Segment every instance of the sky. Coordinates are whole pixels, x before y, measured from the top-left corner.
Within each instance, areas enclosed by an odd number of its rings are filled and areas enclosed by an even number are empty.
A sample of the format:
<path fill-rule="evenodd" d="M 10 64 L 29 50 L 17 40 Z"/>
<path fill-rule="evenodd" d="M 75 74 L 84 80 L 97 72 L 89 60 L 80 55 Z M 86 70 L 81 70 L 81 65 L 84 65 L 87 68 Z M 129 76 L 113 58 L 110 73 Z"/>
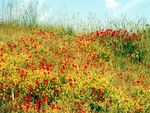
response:
<path fill-rule="evenodd" d="M 49 17 L 53 15 L 54 16 L 58 15 L 62 16 L 66 14 L 68 15 L 79 14 L 80 18 L 84 18 L 93 14 L 94 15 L 98 18 L 107 18 L 107 16 L 121 17 L 121 14 L 125 15 L 130 18 L 149 18 L 150 9 L 149 4 L 150 6 L 150 0 L 41 0 L 40 4 L 44 6 L 45 7 L 43 10 L 45 15 L 40 15 L 42 16 L 40 17 L 44 16 Z M 42 22 L 42 19 L 41 20 Z"/>
<path fill-rule="evenodd" d="M 38 0 L 39 4 L 38 11 L 38 21 L 39 23 L 58 22 L 62 22 L 69 19 L 69 21 L 76 21 L 78 20 L 91 21 L 95 19 L 100 20 L 108 20 L 111 18 L 121 18 L 125 17 L 130 19 L 137 20 L 135 19 L 145 18 L 149 20 L 150 20 L 150 14 L 149 16 L 150 10 L 150 6 L 149 8 L 150 2 L 150 0 Z M 23 4 L 26 6 L 32 1 L 35 1 L 33 0 L 24 0 Z M 23 12 L 25 10 L 23 9 L 19 9 Z M 1 12 L 2 8 L 1 6 L 0 9 Z M 9 0 L 3 0 L 6 1 L 11 1 Z M 0 6 L 3 4 L 1 3 L 0 3 Z"/>

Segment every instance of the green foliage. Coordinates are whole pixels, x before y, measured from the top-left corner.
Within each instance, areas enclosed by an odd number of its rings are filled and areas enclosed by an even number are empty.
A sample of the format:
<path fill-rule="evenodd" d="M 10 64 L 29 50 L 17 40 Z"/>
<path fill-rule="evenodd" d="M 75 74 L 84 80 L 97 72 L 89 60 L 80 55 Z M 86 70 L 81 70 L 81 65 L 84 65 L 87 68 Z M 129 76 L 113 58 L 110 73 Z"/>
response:
<path fill-rule="evenodd" d="M 106 110 L 102 109 L 104 108 L 95 103 L 91 103 L 90 106 L 91 110 L 95 111 L 93 112 L 101 113 L 105 111 Z"/>

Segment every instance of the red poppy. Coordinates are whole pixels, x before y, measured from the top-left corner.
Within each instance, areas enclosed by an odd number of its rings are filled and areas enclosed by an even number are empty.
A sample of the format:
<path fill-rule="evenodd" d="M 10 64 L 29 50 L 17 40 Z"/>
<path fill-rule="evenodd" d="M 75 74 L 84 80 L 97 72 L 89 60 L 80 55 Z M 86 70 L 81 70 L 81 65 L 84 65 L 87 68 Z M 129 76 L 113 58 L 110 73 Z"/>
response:
<path fill-rule="evenodd" d="M 22 98 L 26 98 L 26 97 L 25 93 L 23 96 L 22 94 Z"/>
<path fill-rule="evenodd" d="M 29 103 L 31 100 L 31 98 L 29 97 L 25 99 L 26 103 Z"/>
<path fill-rule="evenodd" d="M 52 64 L 49 64 L 48 65 L 47 64 L 45 68 L 48 72 L 51 68 L 52 66 Z"/>
<path fill-rule="evenodd" d="M 48 80 L 46 79 L 45 78 L 43 82 L 46 86 L 48 84 Z"/>
<path fill-rule="evenodd" d="M 34 83 L 38 86 L 40 83 L 37 81 Z"/>
<path fill-rule="evenodd" d="M 13 111 L 13 107 L 11 105 L 10 110 L 11 111 Z"/>
<path fill-rule="evenodd" d="M 88 65 L 84 65 L 84 69 L 87 69 L 88 67 Z"/>
<path fill-rule="evenodd" d="M 13 48 L 16 48 L 18 46 L 14 45 Z"/>
<path fill-rule="evenodd" d="M 110 99 L 109 104 L 112 104 L 112 101 Z"/>
<path fill-rule="evenodd" d="M 53 110 L 58 108 L 57 107 L 55 104 L 54 104 L 53 103 L 51 107 Z"/>
<path fill-rule="evenodd" d="M 77 65 L 73 64 L 72 66 L 74 69 L 77 68 Z"/>
<path fill-rule="evenodd" d="M 42 61 L 46 61 L 46 57 L 45 59 L 43 56 Z"/>
<path fill-rule="evenodd" d="M 89 59 L 86 63 L 88 66 L 90 63 Z"/>
<path fill-rule="evenodd" d="M 99 31 L 96 31 L 96 36 L 99 37 L 100 36 Z"/>
<path fill-rule="evenodd" d="M 28 112 L 30 108 L 30 107 L 29 103 L 27 106 L 26 104 L 26 112 Z"/>
<path fill-rule="evenodd" d="M 6 109 L 3 109 L 3 112 L 6 113 Z"/>
<path fill-rule="evenodd" d="M 38 109 L 39 108 L 40 110 L 41 105 L 41 101 L 36 101 L 35 103 Z"/>
<path fill-rule="evenodd" d="M 17 108 L 17 104 L 14 104 L 14 108 L 16 109 Z"/>
<path fill-rule="evenodd" d="M 142 111 L 142 108 L 136 108 L 135 112 L 139 112 Z"/>
<path fill-rule="evenodd" d="M 136 81 L 138 85 L 140 82 L 139 80 Z"/>
<path fill-rule="evenodd" d="M 102 46 L 104 46 L 105 42 L 106 41 L 102 40 L 100 41 Z"/>
<path fill-rule="evenodd" d="M 21 111 L 24 109 L 22 105 L 20 103 L 19 108 Z"/>
<path fill-rule="evenodd" d="M 20 95 L 17 93 L 16 92 L 15 97 L 18 97 Z"/>
<path fill-rule="evenodd" d="M 56 79 L 54 77 L 50 79 L 52 80 L 52 81 Z"/>
<path fill-rule="evenodd" d="M 9 85 L 7 84 L 5 86 L 7 89 Z"/>
<path fill-rule="evenodd" d="M 57 106 L 57 110 L 61 111 L 61 108 Z"/>
<path fill-rule="evenodd" d="M 94 89 L 93 94 L 94 96 L 97 92 L 96 89 Z"/>
<path fill-rule="evenodd" d="M 40 69 L 44 69 L 44 64 L 41 62 L 39 62 L 39 67 Z"/>

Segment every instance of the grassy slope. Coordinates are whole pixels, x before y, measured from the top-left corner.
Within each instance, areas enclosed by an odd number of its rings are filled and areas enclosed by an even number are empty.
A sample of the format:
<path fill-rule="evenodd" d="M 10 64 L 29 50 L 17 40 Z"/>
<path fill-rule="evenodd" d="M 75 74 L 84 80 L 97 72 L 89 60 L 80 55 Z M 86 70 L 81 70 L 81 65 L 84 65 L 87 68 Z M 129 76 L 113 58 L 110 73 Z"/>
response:
<path fill-rule="evenodd" d="M 27 102 L 30 106 L 29 110 L 34 112 L 34 104 L 35 102 L 48 96 L 48 99 L 40 106 L 41 112 L 43 108 L 48 112 L 68 112 L 90 112 L 94 111 L 101 112 L 132 112 L 139 111 L 144 113 L 150 111 L 149 100 L 148 95 L 150 94 L 149 85 L 149 69 L 147 68 L 149 59 L 148 54 L 150 54 L 148 49 L 149 45 L 147 40 L 150 34 L 147 28 L 146 32 L 142 31 L 143 36 L 147 36 L 145 40 L 143 37 L 141 43 L 145 45 L 142 49 L 147 50 L 147 57 L 145 57 L 144 61 L 140 63 L 132 63 L 129 56 L 123 57 L 115 55 L 113 50 L 109 47 L 109 41 L 105 39 L 106 46 L 103 45 L 101 38 L 96 36 L 96 31 L 95 34 L 77 34 L 59 27 L 57 28 L 47 28 L 42 30 L 39 28 L 29 28 L 13 26 L 5 26 L 1 25 L 0 32 L 0 45 L 1 49 L 0 54 L 0 78 L 1 84 L 0 91 L 0 111 L 6 109 L 7 113 L 11 111 L 10 108 L 17 104 L 15 112 L 21 111 L 19 103 L 23 103 L 23 109 L 26 110 Z M 31 99 L 30 104 L 21 97 L 24 95 L 30 95 Z M 13 97 L 12 101 L 6 96 L 15 94 L 16 92 L 20 95 Z M 14 90 L 9 94 L 9 88 Z M 29 87 L 31 87 L 33 91 L 30 92 Z M 35 108 L 38 110 L 38 104 Z M 16 89 L 19 88 L 19 91 Z M 91 40 L 91 36 L 93 40 Z"/>

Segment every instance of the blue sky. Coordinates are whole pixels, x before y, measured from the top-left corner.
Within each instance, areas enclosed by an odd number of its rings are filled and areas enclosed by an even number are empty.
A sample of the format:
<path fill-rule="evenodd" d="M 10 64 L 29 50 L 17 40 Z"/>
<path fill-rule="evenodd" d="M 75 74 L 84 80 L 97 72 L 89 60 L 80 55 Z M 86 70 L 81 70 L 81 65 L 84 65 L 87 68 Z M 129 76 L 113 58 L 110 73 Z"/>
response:
<path fill-rule="evenodd" d="M 37 0 L 39 1 L 38 16 L 38 22 L 42 23 L 43 22 L 45 23 L 51 21 L 63 21 L 67 18 L 75 18 L 79 20 L 86 20 L 88 16 L 89 17 L 92 17 L 101 20 L 109 19 L 111 17 L 119 18 L 121 15 L 121 14 L 126 15 L 127 18 L 136 19 L 141 17 L 142 18 L 146 18 L 150 20 L 150 14 L 149 16 L 150 10 L 150 6 L 149 8 L 150 2 L 150 0 Z M 27 6 L 31 1 L 35 1 L 33 0 L 24 0 L 24 6 Z M 19 9 L 21 10 L 24 11 L 24 9 Z M 0 11 L 2 10 L 0 6 Z M 10 1 L 8 0 L 3 0 L 6 1 Z M 1 2 L 0 4 L 1 6 Z"/>
<path fill-rule="evenodd" d="M 81 18 L 89 16 L 92 12 L 97 18 L 101 18 L 103 19 L 108 17 L 106 16 L 111 16 L 118 17 L 122 14 L 126 15 L 129 18 L 141 18 L 139 17 L 145 18 L 149 18 L 150 9 L 149 4 L 150 6 L 150 0 L 41 0 L 40 4 L 44 6 L 45 7 L 43 10 L 43 11 L 45 15 L 43 15 L 47 17 L 59 15 L 61 16 L 64 14 L 70 15 L 79 13 L 79 15 Z M 42 14 L 41 17 L 42 18 Z M 51 13 L 48 13 L 49 12 Z"/>

